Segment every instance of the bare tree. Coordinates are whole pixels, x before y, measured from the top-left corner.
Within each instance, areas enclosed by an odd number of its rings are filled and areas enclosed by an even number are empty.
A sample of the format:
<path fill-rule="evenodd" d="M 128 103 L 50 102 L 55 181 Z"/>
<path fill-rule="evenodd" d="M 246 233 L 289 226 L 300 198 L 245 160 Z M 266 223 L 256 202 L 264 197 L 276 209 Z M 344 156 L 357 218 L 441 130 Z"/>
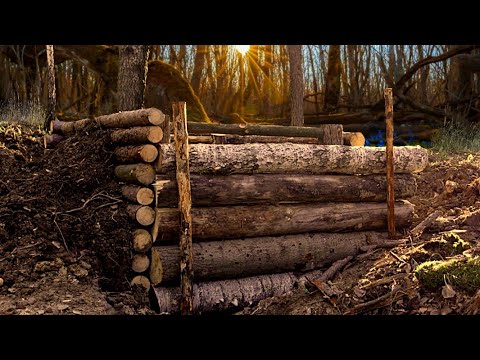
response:
<path fill-rule="evenodd" d="M 54 50 L 53 45 L 46 45 L 47 64 L 48 82 L 47 80 L 48 93 L 48 97 L 47 116 L 44 125 L 45 130 L 48 130 L 50 126 L 50 122 L 54 120 L 55 118 L 56 96 L 55 75 Z"/>
<path fill-rule="evenodd" d="M 336 110 L 340 96 L 341 65 L 340 50 L 340 45 L 330 45 L 328 55 L 328 64 L 326 80 L 326 86 L 324 100 L 324 111 L 332 112 Z"/>
<path fill-rule="evenodd" d="M 192 75 L 191 84 L 192 88 L 197 95 L 199 94 L 202 73 L 205 66 L 205 57 L 207 46 L 205 45 L 197 45 L 196 48 L 193 73 Z"/>
<path fill-rule="evenodd" d="M 136 109 L 143 107 L 147 70 L 148 47 L 143 45 L 121 45 L 119 48 L 119 59 L 118 84 L 118 108 L 120 111 Z"/>
<path fill-rule="evenodd" d="M 287 45 L 288 51 L 290 67 L 290 98 L 291 120 L 291 126 L 304 126 L 304 121 L 303 101 L 304 93 L 304 84 L 302 62 L 302 45 Z"/>

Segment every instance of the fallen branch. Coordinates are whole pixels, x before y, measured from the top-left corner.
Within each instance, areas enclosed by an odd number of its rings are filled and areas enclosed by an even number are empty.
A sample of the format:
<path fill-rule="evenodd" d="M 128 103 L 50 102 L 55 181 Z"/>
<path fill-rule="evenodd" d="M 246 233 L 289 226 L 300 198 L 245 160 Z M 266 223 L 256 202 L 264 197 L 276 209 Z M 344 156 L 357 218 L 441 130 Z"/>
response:
<path fill-rule="evenodd" d="M 414 228 L 411 230 L 410 234 L 414 237 L 420 237 L 427 228 L 431 226 L 436 219 L 442 214 L 442 211 L 438 210 L 432 213 Z"/>

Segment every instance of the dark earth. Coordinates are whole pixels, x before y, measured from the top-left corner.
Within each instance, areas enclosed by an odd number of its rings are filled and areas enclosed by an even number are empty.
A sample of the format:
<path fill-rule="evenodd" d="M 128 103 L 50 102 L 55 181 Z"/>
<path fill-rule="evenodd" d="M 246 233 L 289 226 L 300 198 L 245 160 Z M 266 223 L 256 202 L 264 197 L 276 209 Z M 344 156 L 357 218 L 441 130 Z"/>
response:
<path fill-rule="evenodd" d="M 0 127 L 0 314 L 155 314 L 143 289 L 130 287 L 131 232 L 134 226 L 127 219 L 118 184 L 113 178 L 112 149 L 109 145 L 107 131 L 93 127 L 62 142 L 54 149 L 44 149 L 42 131 L 31 127 L 11 124 Z M 404 234 L 402 244 L 392 248 L 369 249 L 352 260 L 332 280 L 325 283 L 312 282 L 290 294 L 264 300 L 250 308 L 238 309 L 238 314 L 476 314 L 480 309 L 480 293 L 450 284 L 446 277 L 444 286 L 428 290 L 415 276 L 415 268 L 424 261 L 469 256 L 477 253 L 480 224 L 480 154 L 451 154 L 447 157 L 431 152 L 429 168 L 417 175 L 418 189 L 417 196 L 410 200 L 416 207 L 415 226 L 436 210 L 441 212 L 440 217 L 418 238 Z M 452 254 L 452 247 L 459 238 L 469 246 Z"/>

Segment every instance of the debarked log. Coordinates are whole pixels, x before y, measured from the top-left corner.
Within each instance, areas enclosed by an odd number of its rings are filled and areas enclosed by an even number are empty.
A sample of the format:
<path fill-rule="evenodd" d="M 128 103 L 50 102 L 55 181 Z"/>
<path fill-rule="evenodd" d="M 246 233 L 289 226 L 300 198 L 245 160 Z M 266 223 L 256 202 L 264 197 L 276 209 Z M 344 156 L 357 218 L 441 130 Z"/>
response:
<path fill-rule="evenodd" d="M 386 165 L 385 147 L 356 147 L 339 145 L 287 144 L 254 144 L 227 145 L 195 144 L 190 145 L 190 172 L 204 174 L 239 174 L 272 173 L 320 174 L 327 173 L 354 174 L 366 174 L 385 173 Z M 395 173 L 414 173 L 422 171 L 428 165 L 428 157 L 427 150 L 419 146 L 394 147 L 394 153 Z M 161 161 L 156 166 L 157 173 L 173 173 L 175 169 L 175 146 L 164 144 L 158 144 Z"/>
<path fill-rule="evenodd" d="M 270 204 L 304 202 L 379 202 L 386 201 L 386 177 L 382 175 L 360 175 L 356 176 L 342 175 L 312 175 L 266 174 L 242 175 L 205 175 L 191 174 L 190 179 L 192 191 L 192 198 L 193 206 L 210 206 L 248 204 Z M 164 207 L 176 206 L 178 198 L 175 180 L 167 176 L 157 175 L 154 185 L 157 192 L 157 206 Z M 398 174 L 395 178 L 395 196 L 399 199 L 406 199 L 415 195 L 417 187 L 415 177 L 410 174 Z"/>
<path fill-rule="evenodd" d="M 297 234 L 311 232 L 342 232 L 372 230 L 385 230 L 387 223 L 387 207 L 385 203 L 328 203 L 265 205 L 212 207 L 192 208 L 193 232 L 193 241 L 200 241 L 208 239 L 227 239 L 249 237 Z M 157 208 L 155 222 L 159 224 L 159 235 L 157 241 L 170 240 L 178 238 L 179 217 L 178 210 L 173 208 Z M 414 206 L 407 201 L 397 201 L 395 205 L 395 218 L 398 229 L 409 227 L 413 218 Z"/>
<path fill-rule="evenodd" d="M 237 240 L 204 242 L 193 244 L 193 268 L 196 281 L 235 278 L 240 278 L 255 275 L 277 273 L 291 271 L 308 271 L 325 266 L 337 260 L 359 253 L 361 247 L 385 242 L 387 238 L 386 233 L 372 232 L 355 232 L 351 233 L 311 233 L 273 237 L 260 237 Z M 152 256 L 150 272 L 150 280 L 153 285 L 173 283 L 179 284 L 180 274 L 180 254 L 178 246 L 156 246 L 152 248 Z"/>

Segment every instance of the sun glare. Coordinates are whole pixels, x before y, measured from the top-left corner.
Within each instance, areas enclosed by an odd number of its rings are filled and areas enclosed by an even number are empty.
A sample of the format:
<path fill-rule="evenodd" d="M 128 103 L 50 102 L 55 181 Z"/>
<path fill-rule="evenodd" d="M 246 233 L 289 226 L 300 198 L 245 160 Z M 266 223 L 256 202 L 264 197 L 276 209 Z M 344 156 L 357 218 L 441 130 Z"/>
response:
<path fill-rule="evenodd" d="M 249 51 L 250 45 L 234 45 L 237 51 L 241 53 L 243 55 L 244 55 Z"/>

